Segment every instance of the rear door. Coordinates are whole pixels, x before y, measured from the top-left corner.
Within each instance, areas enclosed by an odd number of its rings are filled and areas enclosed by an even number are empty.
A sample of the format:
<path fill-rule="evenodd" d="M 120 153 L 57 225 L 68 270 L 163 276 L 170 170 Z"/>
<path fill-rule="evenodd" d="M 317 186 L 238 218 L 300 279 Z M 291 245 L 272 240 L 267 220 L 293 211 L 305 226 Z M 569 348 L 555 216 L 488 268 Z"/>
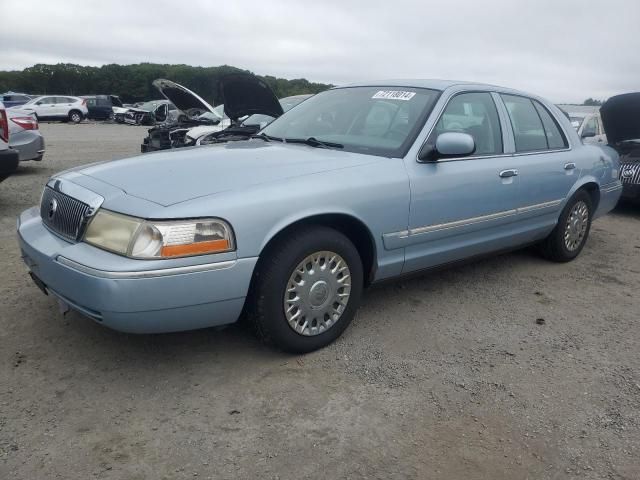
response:
<path fill-rule="evenodd" d="M 559 215 L 562 205 L 573 185 L 580 177 L 576 155 L 569 147 L 568 140 L 559 123 L 548 108 L 538 101 L 524 96 L 500 94 L 507 111 L 515 145 L 514 166 L 518 169 L 520 181 L 520 193 L 518 197 L 518 211 L 519 221 L 524 222 L 527 229 L 546 228 L 550 222 L 554 224 Z"/>
<path fill-rule="evenodd" d="M 493 95 L 488 92 L 463 92 L 453 96 L 448 102 L 427 140 L 428 144 L 434 145 L 439 134 L 446 132 L 462 132 L 470 134 L 476 143 L 476 152 L 470 156 L 457 158 L 448 158 L 426 163 L 420 163 L 411 158 L 406 164 L 409 171 L 411 187 L 411 200 L 408 231 L 403 241 L 405 248 L 405 272 L 419 270 L 507 247 L 518 241 L 511 233 L 509 226 L 516 216 L 519 179 L 513 157 L 504 154 L 504 140 L 500 117 Z"/>

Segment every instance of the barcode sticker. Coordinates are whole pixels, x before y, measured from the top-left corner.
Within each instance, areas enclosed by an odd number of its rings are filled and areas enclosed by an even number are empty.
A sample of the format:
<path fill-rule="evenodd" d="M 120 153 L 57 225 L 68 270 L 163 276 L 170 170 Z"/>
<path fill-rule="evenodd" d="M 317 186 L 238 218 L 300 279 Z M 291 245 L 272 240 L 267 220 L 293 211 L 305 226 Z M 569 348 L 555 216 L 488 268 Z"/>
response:
<path fill-rule="evenodd" d="M 374 99 L 379 99 L 400 100 L 407 101 L 414 97 L 416 93 L 415 92 L 405 91 L 388 90 L 384 91 L 379 91 L 375 93 L 372 97 Z"/>

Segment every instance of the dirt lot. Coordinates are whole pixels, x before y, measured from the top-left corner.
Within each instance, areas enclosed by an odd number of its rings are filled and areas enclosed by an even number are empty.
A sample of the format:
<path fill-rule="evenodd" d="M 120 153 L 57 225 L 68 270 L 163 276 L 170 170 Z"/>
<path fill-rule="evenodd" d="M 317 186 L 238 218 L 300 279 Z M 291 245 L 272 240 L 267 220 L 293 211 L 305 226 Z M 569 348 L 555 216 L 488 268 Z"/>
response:
<path fill-rule="evenodd" d="M 368 291 L 356 320 L 339 341 L 322 351 L 296 358 L 262 346 L 241 326 L 168 335 L 136 336 L 113 332 L 73 313 L 61 317 L 54 302 L 30 283 L 15 240 L 15 218 L 20 211 L 38 202 L 45 179 L 59 170 L 99 160 L 137 154 L 145 128 L 94 124 L 68 125 L 44 124 L 47 150 L 43 163 L 24 163 L 17 174 L 0 184 L 0 254 L 3 258 L 0 286 L 0 479 L 81 479 L 282 478 L 556 479 L 575 478 L 640 479 L 640 291 L 640 207 L 624 207 L 597 222 L 582 256 L 566 265 L 548 263 L 528 250 Z"/>

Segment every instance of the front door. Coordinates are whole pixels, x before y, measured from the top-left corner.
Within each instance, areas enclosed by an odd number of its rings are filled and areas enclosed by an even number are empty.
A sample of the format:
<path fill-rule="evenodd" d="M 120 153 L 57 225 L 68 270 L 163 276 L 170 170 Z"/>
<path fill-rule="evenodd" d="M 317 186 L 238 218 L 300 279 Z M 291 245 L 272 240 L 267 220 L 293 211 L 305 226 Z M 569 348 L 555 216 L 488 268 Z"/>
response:
<path fill-rule="evenodd" d="M 451 131 L 469 133 L 474 139 L 477 148 L 471 156 L 460 158 L 447 158 L 427 163 L 420 163 L 410 159 L 407 163 L 411 187 L 411 202 L 408 231 L 404 239 L 405 249 L 405 260 L 404 273 L 427 268 L 511 246 L 519 240 L 512 236 L 509 227 L 516 217 L 519 182 L 518 172 L 512 156 L 504 154 L 501 121 L 492 95 L 487 92 L 468 92 L 456 95 L 448 103 L 426 142 L 434 145 L 438 134 Z"/>
<path fill-rule="evenodd" d="M 45 97 L 38 101 L 34 106 L 34 110 L 38 117 L 43 118 L 50 118 L 56 116 L 56 102 L 55 97 Z"/>

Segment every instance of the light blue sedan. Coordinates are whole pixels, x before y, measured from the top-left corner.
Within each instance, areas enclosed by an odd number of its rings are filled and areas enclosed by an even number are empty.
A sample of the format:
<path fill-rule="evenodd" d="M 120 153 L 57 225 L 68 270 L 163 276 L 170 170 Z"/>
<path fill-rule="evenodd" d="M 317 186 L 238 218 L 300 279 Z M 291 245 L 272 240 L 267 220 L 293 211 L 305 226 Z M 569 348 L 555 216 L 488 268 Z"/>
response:
<path fill-rule="evenodd" d="M 538 243 L 545 257 L 562 263 L 577 257 L 587 240 L 592 220 L 612 210 L 621 194 L 618 154 L 610 148 L 583 144 L 565 116 L 551 103 L 532 95 L 494 86 L 446 81 L 398 80 L 352 85 L 321 92 L 283 115 L 250 140 L 153 154 L 78 168 L 52 176 L 44 190 L 41 204 L 22 213 L 18 222 L 19 244 L 33 280 L 45 291 L 69 307 L 111 328 L 131 332 L 168 332 L 228 324 L 247 314 L 262 338 L 287 351 L 307 352 L 329 344 L 347 328 L 359 305 L 363 288 L 373 283 L 496 252 Z"/>

